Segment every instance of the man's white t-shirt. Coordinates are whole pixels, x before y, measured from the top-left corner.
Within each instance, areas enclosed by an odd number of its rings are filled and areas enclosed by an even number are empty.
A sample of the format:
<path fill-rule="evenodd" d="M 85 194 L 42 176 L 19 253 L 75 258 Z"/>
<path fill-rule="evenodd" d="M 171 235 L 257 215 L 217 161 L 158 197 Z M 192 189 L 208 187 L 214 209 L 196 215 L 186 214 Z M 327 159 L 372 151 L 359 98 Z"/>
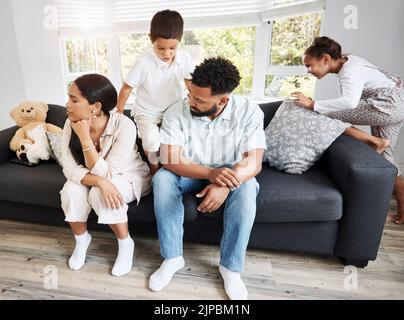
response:
<path fill-rule="evenodd" d="M 395 83 L 384 74 L 375 68 L 376 67 L 365 59 L 352 55 L 348 55 L 348 61 L 343 66 L 337 76 L 339 80 L 341 98 L 326 100 L 316 101 L 314 107 L 314 111 L 321 113 L 326 113 L 335 111 L 353 109 L 357 107 L 358 105 L 364 89 L 391 88 L 395 86 Z"/>
<path fill-rule="evenodd" d="M 190 55 L 186 52 L 181 50 L 177 50 L 173 63 L 169 64 L 159 59 L 153 50 L 151 50 L 139 57 L 126 78 L 125 83 L 131 87 L 136 89 L 136 100 L 132 115 L 136 114 L 149 116 L 155 118 L 162 119 L 163 113 L 168 107 L 178 100 L 184 98 L 185 94 L 185 88 L 184 79 L 191 79 L 191 73 L 194 71 L 195 65 Z"/>

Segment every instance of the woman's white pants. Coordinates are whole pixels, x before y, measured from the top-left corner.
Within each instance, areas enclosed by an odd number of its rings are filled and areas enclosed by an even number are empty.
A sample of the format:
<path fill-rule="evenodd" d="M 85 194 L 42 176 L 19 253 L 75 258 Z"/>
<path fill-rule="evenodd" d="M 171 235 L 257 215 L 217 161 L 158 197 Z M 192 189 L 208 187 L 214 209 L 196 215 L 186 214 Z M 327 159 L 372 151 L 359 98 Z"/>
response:
<path fill-rule="evenodd" d="M 100 188 L 96 187 L 89 187 L 84 185 L 80 185 L 70 181 L 67 181 L 60 193 L 61 195 L 61 202 L 65 217 L 65 221 L 70 222 L 86 222 L 90 213 L 92 208 L 98 216 L 98 224 L 115 224 L 127 222 L 127 216 L 128 204 L 136 199 L 131 183 L 121 176 L 116 176 L 110 180 L 116 187 L 121 194 L 125 204 L 117 210 L 107 208 Z"/>

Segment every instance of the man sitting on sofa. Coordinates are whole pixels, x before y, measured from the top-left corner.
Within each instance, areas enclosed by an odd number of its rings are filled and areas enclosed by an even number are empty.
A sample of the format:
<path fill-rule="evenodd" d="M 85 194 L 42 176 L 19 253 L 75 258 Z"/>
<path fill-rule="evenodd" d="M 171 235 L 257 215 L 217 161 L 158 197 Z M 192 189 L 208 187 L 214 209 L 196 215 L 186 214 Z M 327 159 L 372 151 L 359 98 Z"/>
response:
<path fill-rule="evenodd" d="M 221 58 L 211 58 L 206 60 L 194 70 L 188 99 L 175 103 L 164 114 L 161 131 L 161 156 L 163 167 L 153 177 L 154 202 L 161 254 L 165 259 L 159 269 L 150 276 L 149 288 L 154 291 L 160 291 L 168 284 L 175 273 L 185 265 L 183 257 L 183 231 L 184 209 L 182 198 L 183 193 L 197 193 L 196 197 L 203 199 L 197 208 L 200 213 L 209 214 L 215 211 L 225 202 L 223 218 L 224 230 L 221 241 L 219 270 L 223 278 L 225 291 L 230 299 L 247 299 L 248 292 L 240 276 L 244 266 L 245 254 L 256 212 L 256 199 L 259 189 L 255 176 L 261 171 L 263 154 L 266 146 L 263 124 L 264 115 L 258 105 L 251 102 L 244 97 L 237 97 L 230 94 L 239 84 L 240 76 L 236 67 L 228 60 Z"/>

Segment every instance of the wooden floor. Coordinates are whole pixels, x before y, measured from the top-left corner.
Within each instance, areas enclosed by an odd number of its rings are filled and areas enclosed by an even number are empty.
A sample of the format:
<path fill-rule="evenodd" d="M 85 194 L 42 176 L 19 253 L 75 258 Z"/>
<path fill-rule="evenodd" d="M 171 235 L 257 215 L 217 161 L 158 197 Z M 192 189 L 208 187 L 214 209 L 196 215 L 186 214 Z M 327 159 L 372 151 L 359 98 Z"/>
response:
<path fill-rule="evenodd" d="M 121 277 L 115 277 L 110 274 L 117 250 L 117 244 L 111 233 L 103 232 L 92 232 L 93 240 L 88 252 L 87 263 L 80 271 L 69 271 L 67 260 L 73 249 L 74 243 L 70 229 L 0 220 L 0 299 L 176 299 L 226 299 L 222 281 L 218 271 L 218 246 L 184 243 L 184 254 L 186 265 L 163 291 L 158 293 L 151 292 L 147 287 L 148 277 L 161 263 L 158 242 L 155 238 L 136 237 L 135 263 L 131 273 Z M 404 226 L 397 226 L 387 220 L 378 257 L 365 269 L 346 268 L 336 259 L 309 255 L 273 252 L 266 250 L 248 250 L 243 278 L 249 290 L 249 299 L 404 299 Z M 391 207 L 390 215 L 394 213 L 394 207 Z M 358 281 L 355 289 L 355 277 Z"/>

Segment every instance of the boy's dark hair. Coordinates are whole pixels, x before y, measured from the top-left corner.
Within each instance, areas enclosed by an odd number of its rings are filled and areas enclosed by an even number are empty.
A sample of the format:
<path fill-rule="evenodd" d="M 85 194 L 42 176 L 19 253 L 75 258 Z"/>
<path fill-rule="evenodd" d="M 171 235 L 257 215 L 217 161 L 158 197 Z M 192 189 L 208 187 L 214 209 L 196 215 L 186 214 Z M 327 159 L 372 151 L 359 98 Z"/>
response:
<path fill-rule="evenodd" d="M 323 57 L 325 54 L 329 54 L 332 58 L 332 59 L 337 60 L 341 58 L 342 56 L 342 49 L 340 44 L 332 39 L 328 37 L 323 36 L 323 37 L 316 37 L 313 43 L 310 47 L 306 49 L 305 54 L 318 59 Z"/>
<path fill-rule="evenodd" d="M 172 39 L 176 39 L 179 41 L 181 41 L 183 34 L 184 23 L 183 19 L 180 14 L 176 11 L 167 10 L 163 10 L 156 13 L 153 17 L 151 22 L 150 33 L 150 38 L 153 43 L 157 38 Z"/>
<path fill-rule="evenodd" d="M 219 57 L 215 58 L 204 59 L 204 62 L 197 66 L 192 74 L 192 83 L 200 87 L 206 88 L 210 87 L 212 95 L 216 95 L 221 94 L 230 93 L 239 85 L 241 77 L 238 70 L 229 60 Z"/>

